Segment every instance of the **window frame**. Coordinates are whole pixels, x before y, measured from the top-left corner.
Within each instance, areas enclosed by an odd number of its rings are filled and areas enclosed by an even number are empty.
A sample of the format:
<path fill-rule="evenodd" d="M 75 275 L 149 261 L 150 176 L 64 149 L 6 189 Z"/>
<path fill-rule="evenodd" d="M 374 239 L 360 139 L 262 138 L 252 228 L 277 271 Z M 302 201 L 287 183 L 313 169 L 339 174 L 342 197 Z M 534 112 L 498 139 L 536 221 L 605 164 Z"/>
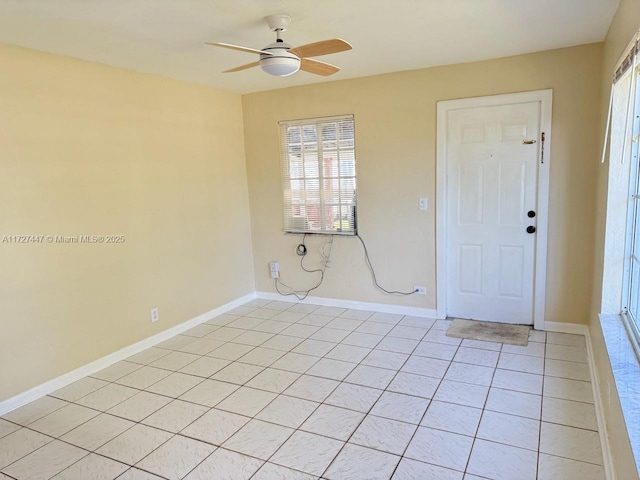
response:
<path fill-rule="evenodd" d="M 640 359 L 640 293 L 636 294 L 635 304 L 634 308 L 634 287 L 640 292 L 640 158 L 639 154 L 640 114 L 640 91 L 637 87 L 640 80 L 640 67 L 635 69 L 631 68 L 626 73 L 619 75 L 618 80 L 622 80 L 625 75 L 631 75 L 631 79 L 629 101 L 633 106 L 627 114 L 626 122 L 631 121 L 630 135 L 625 135 L 623 149 L 623 161 L 629 160 L 630 164 L 625 245 L 624 250 L 624 257 L 621 316 L 636 355 Z M 638 274 L 634 282 L 634 273 Z"/>
<path fill-rule="evenodd" d="M 355 131 L 355 119 L 353 114 L 282 121 L 278 122 L 279 134 L 283 211 L 283 232 L 291 234 L 315 234 L 353 236 L 357 236 L 357 171 Z M 326 127 L 335 124 L 334 128 Z M 332 131 L 336 132 L 332 139 Z M 327 131 L 328 137 L 323 137 Z"/>

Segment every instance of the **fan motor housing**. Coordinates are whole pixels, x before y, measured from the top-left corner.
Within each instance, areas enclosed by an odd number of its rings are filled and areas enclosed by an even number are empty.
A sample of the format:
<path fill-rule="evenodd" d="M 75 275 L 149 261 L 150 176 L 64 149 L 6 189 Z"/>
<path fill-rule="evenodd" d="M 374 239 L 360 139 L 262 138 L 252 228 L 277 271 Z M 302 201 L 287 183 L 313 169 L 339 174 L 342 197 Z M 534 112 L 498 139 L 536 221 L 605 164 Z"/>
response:
<path fill-rule="evenodd" d="M 262 51 L 268 52 L 272 55 L 260 54 L 260 66 L 262 70 L 269 74 L 280 77 L 292 75 L 300 69 L 300 58 L 289 51 L 290 45 L 283 42 L 275 42 L 262 49 Z"/>

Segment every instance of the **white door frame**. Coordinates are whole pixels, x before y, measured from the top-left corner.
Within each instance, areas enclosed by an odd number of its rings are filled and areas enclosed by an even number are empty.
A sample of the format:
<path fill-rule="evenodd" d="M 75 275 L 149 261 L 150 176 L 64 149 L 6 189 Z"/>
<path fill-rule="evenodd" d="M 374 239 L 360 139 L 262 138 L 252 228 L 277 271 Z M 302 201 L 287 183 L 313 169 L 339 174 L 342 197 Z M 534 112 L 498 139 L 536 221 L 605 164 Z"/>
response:
<path fill-rule="evenodd" d="M 551 143 L 552 89 L 544 90 L 443 101 L 437 102 L 437 139 L 436 188 L 436 286 L 437 290 L 436 305 L 438 318 L 446 318 L 447 312 L 447 211 L 447 123 L 448 113 L 453 110 L 470 108 L 534 102 L 540 102 L 540 132 L 545 132 L 544 153 L 544 163 L 538 158 L 537 218 L 534 275 L 533 312 L 534 328 L 543 331 L 545 327 L 546 265 L 547 255 L 549 176 Z M 538 145 L 542 145 L 539 138 Z"/>

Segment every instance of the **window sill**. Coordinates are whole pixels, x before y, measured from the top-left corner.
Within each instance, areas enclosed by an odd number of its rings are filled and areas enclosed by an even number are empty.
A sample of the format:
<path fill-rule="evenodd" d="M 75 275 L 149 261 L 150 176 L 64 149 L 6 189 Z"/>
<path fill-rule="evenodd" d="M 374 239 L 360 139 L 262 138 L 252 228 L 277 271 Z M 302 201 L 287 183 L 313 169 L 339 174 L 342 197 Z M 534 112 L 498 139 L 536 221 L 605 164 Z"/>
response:
<path fill-rule="evenodd" d="M 620 315 L 600 314 L 600 321 L 607 351 L 612 369 L 617 391 L 628 433 L 634 458 L 636 463 L 636 467 L 640 469 L 640 363 L 633 347 L 622 319 Z"/>

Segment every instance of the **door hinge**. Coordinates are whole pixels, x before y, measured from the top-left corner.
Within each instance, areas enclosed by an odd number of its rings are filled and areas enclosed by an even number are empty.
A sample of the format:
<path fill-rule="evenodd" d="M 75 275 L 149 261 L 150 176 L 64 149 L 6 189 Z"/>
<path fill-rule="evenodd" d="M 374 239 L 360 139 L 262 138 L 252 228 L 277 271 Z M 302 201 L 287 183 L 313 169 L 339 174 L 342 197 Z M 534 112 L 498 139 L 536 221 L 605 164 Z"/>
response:
<path fill-rule="evenodd" d="M 541 135 L 541 162 L 543 165 L 544 161 L 544 154 L 545 136 L 545 132 L 542 132 Z"/>

